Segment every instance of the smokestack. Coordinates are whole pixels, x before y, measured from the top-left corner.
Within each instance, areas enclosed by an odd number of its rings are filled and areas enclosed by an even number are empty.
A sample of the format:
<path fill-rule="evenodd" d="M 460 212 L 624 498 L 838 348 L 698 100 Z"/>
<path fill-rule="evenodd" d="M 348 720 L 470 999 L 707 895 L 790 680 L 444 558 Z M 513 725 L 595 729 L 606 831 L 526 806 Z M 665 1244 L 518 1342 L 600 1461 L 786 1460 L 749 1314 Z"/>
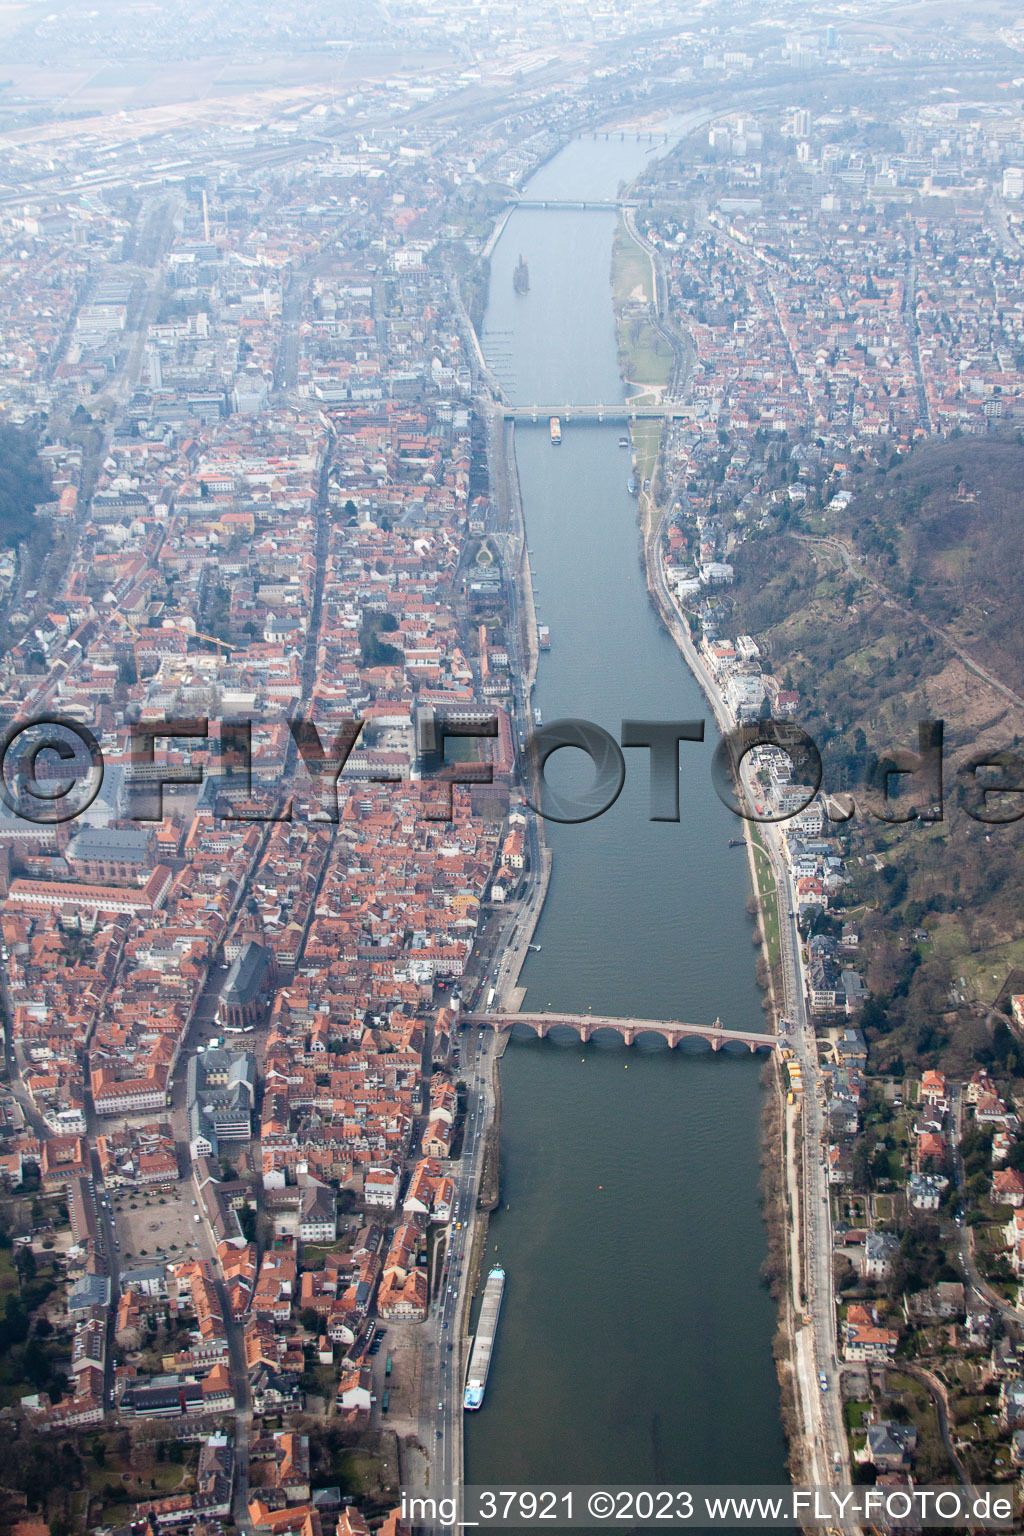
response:
<path fill-rule="evenodd" d="M 209 243 L 210 237 L 210 229 L 207 193 L 204 187 L 202 191 L 202 203 L 204 234 L 205 241 Z"/>

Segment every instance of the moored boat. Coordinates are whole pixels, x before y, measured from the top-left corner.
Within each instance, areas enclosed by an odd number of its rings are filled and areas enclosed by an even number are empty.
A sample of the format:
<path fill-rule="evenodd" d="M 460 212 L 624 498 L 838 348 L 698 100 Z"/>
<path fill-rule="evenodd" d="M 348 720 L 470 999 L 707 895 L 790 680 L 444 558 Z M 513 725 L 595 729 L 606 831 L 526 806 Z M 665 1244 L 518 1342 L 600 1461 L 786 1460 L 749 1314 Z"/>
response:
<path fill-rule="evenodd" d="M 505 1273 L 501 1265 L 497 1264 L 490 1270 L 484 1290 L 469 1366 L 464 1397 L 464 1409 L 475 1410 L 481 1407 L 486 1386 L 504 1288 Z"/>

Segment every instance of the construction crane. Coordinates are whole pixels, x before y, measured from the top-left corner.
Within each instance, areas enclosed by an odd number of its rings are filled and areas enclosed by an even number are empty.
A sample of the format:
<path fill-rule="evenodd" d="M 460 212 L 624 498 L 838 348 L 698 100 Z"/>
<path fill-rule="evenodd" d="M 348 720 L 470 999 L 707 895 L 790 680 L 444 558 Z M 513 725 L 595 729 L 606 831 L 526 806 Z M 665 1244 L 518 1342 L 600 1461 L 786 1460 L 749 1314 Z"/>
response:
<path fill-rule="evenodd" d="M 233 644 L 223 641 L 220 637 L 196 631 L 195 638 L 205 640 L 215 644 L 217 646 L 218 658 L 221 658 L 222 648 L 230 652 L 237 648 Z"/>

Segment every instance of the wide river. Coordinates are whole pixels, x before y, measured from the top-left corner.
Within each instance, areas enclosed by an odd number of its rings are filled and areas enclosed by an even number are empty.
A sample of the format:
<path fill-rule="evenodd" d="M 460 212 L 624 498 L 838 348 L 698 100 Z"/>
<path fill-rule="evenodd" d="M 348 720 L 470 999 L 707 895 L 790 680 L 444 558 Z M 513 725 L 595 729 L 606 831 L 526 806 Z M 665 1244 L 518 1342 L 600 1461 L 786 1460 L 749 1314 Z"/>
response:
<path fill-rule="evenodd" d="M 775 1310 L 758 1277 L 766 1246 L 758 1199 L 762 1060 L 751 1055 L 515 1039 L 502 1059 L 502 1207 L 491 1223 L 487 1256 L 507 1269 L 505 1299 L 484 1407 L 466 1423 L 466 1478 L 469 1483 L 619 1482 L 784 1483 L 784 1448 L 771 1346 Z M 555 872 L 525 975 L 527 1010 L 555 1009 L 762 1027 L 744 853 L 727 845 L 739 826 L 714 794 L 709 771 L 716 734 L 710 711 L 649 601 L 641 567 L 636 502 L 627 491 L 631 456 L 619 446 L 622 425 L 567 425 L 556 448 L 545 423 L 516 429 L 516 448 L 539 616 L 551 627 L 552 649 L 542 656 L 535 699 L 547 721 L 566 715 L 594 720 L 618 738 L 622 718 L 707 718 L 706 743 L 681 746 L 680 823 L 648 822 L 648 753 L 627 749 L 627 785 L 612 811 L 584 825 L 547 825 Z M 609 281 L 614 213 L 520 210 L 512 216 L 494 252 L 483 348 L 517 403 L 622 400 Z M 532 179 L 532 196 L 608 198 L 644 164 L 649 144 L 618 136 L 573 142 Z M 530 267 L 529 293 L 514 293 L 513 270 L 520 252 Z"/>

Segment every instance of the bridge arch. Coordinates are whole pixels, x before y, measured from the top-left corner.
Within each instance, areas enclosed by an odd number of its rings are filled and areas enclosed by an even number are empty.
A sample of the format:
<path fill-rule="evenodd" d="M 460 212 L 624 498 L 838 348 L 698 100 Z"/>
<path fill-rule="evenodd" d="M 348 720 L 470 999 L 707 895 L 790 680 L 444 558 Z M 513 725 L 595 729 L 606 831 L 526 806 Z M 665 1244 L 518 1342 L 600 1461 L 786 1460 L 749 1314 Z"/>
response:
<path fill-rule="evenodd" d="M 513 1031 L 517 1026 L 530 1031 L 539 1039 L 543 1039 L 548 1035 L 550 1024 L 541 1017 L 531 1017 L 527 1016 L 517 1020 L 515 1018 L 509 1026 L 509 1032 Z"/>
<path fill-rule="evenodd" d="M 612 1037 L 617 1037 L 619 1044 L 631 1045 L 635 1036 L 635 1031 L 610 1019 L 602 1019 L 593 1023 L 580 1026 L 580 1038 L 587 1040 L 596 1040 L 598 1044 L 612 1044 Z"/>
<path fill-rule="evenodd" d="M 634 1028 L 629 1031 L 628 1044 L 635 1044 L 642 1050 L 646 1049 L 651 1053 L 672 1049 L 677 1042 L 676 1032 L 668 1026 L 659 1026 L 655 1024 L 646 1029 Z"/>

